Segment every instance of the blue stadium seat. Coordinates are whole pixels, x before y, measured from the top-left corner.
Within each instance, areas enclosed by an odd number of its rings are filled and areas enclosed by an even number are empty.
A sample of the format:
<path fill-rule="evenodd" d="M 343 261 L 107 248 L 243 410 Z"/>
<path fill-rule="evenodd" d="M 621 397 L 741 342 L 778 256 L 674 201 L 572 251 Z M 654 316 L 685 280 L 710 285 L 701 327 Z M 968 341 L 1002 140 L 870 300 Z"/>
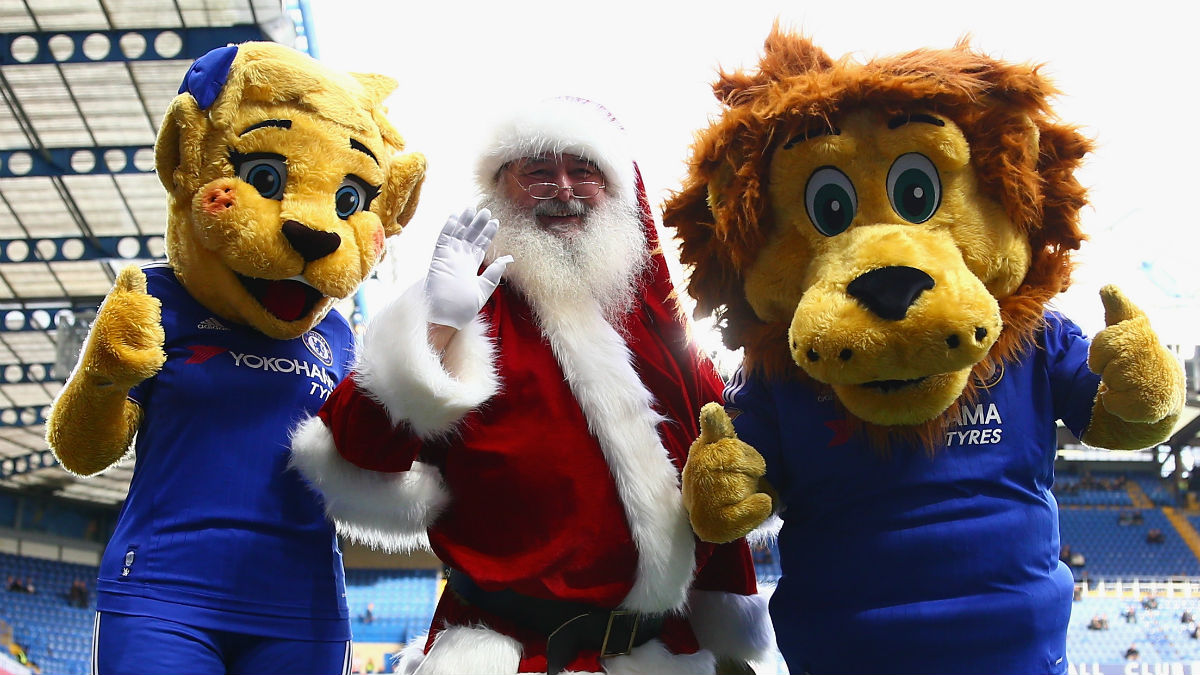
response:
<path fill-rule="evenodd" d="M 33 578 L 37 592 L 33 595 L 2 590 L 4 602 L 0 604 L 0 617 L 13 627 L 14 639 L 25 647 L 29 658 L 40 666 L 43 672 L 65 675 L 86 675 L 89 671 L 93 610 L 70 607 L 66 602 L 66 592 L 71 580 L 81 577 L 86 581 L 93 596 L 98 569 L 93 566 L 42 560 L 0 553 L 0 578 L 7 580 L 8 575 Z"/>
<path fill-rule="evenodd" d="M 1060 537 L 1062 543 L 1083 554 L 1086 559 L 1085 569 L 1091 577 L 1143 577 L 1200 576 L 1200 563 L 1160 509 L 1125 509 L 1141 513 L 1143 520 L 1142 524 L 1120 525 L 1117 520 L 1122 510 L 1075 508 L 1062 508 L 1060 512 Z M 1147 531 L 1156 527 L 1164 533 L 1165 541 L 1160 544 L 1146 543 Z M 1077 579 L 1082 570 L 1076 570 Z"/>
<path fill-rule="evenodd" d="M 346 571 L 347 601 L 352 618 L 351 628 L 355 642 L 362 643 L 380 642 L 404 643 L 427 630 L 435 610 L 440 574 L 437 570 L 348 570 Z M 361 618 L 370 602 L 374 605 L 374 621 L 366 623 Z"/>

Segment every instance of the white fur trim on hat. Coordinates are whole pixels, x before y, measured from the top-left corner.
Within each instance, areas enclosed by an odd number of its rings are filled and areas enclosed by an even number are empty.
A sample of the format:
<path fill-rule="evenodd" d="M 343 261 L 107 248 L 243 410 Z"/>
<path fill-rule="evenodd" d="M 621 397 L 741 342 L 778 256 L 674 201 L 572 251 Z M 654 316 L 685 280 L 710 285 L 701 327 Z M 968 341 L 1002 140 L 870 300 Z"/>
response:
<path fill-rule="evenodd" d="M 494 126 L 479 154 L 476 167 L 477 185 L 487 194 L 495 184 L 497 173 L 508 162 L 527 157 L 568 154 L 578 155 L 597 164 L 606 177 L 606 192 L 610 197 L 632 204 L 636 203 L 634 161 L 624 131 L 608 111 L 598 104 L 583 99 L 563 97 L 540 101 L 532 105 L 513 111 Z"/>
<path fill-rule="evenodd" d="M 429 548 L 426 531 L 449 501 L 449 493 L 438 470 L 430 465 L 415 461 L 408 471 L 392 473 L 372 471 L 360 468 L 343 459 L 338 453 L 331 433 L 320 418 L 314 416 L 301 423 L 292 434 L 292 454 L 289 463 L 322 495 L 327 516 L 334 522 L 339 533 L 352 540 L 389 551 L 407 551 Z"/>
<path fill-rule="evenodd" d="M 499 383 L 493 362 L 494 346 L 486 335 L 486 326 L 478 316 L 455 336 L 440 357 L 428 343 L 427 320 L 423 283 L 417 283 L 392 301 L 368 323 L 353 376 L 360 387 L 385 408 L 393 425 L 405 421 L 418 436 L 426 439 L 450 433 L 461 418 L 498 392 Z"/>
<path fill-rule="evenodd" d="M 746 661 L 761 661 L 770 655 L 775 645 L 773 626 L 769 617 L 767 598 L 758 594 L 749 596 L 726 592 L 693 590 L 690 595 L 688 609 L 688 619 L 700 646 L 711 651 L 719 657 L 738 659 Z"/>

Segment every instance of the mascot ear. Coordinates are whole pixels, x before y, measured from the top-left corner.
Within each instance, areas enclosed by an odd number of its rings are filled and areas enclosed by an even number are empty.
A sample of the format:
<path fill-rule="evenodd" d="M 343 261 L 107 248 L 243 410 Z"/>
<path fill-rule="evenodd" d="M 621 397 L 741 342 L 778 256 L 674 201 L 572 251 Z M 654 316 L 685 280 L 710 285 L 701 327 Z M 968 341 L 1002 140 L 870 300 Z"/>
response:
<path fill-rule="evenodd" d="M 389 168 L 386 188 L 383 196 L 384 202 L 380 215 L 387 236 L 399 233 L 412 217 L 416 209 L 421 186 L 425 177 L 426 161 L 422 154 L 413 152 L 393 157 Z"/>
<path fill-rule="evenodd" d="M 192 195 L 199 187 L 204 140 L 209 127 L 208 118 L 199 108 L 194 97 L 189 94 L 181 94 L 173 100 L 164 117 L 155 145 L 156 171 L 161 183 L 173 195 Z"/>
<path fill-rule="evenodd" d="M 372 73 L 349 73 L 364 89 L 372 105 L 380 105 L 398 86 L 398 82 L 394 79 L 384 75 Z"/>

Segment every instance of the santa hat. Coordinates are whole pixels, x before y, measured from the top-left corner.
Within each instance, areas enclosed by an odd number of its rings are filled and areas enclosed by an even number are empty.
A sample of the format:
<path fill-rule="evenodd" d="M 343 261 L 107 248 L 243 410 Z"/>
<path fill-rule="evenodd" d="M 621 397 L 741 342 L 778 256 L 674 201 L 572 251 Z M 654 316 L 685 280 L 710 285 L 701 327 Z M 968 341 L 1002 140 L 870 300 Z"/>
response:
<path fill-rule="evenodd" d="M 605 175 L 607 196 L 635 205 L 640 201 L 639 188 L 634 161 L 623 129 L 607 109 L 589 100 L 573 97 L 560 97 L 541 101 L 510 111 L 493 126 L 478 155 L 476 177 L 478 187 L 489 193 L 496 184 L 499 171 L 508 163 L 518 159 L 548 155 L 576 155 L 596 164 Z"/>

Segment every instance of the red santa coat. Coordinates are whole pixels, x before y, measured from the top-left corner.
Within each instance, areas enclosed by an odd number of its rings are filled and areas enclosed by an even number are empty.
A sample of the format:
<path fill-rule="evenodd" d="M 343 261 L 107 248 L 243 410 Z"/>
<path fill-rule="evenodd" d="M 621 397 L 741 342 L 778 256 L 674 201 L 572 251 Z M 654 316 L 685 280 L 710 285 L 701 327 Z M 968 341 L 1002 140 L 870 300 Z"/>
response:
<path fill-rule="evenodd" d="M 670 615 L 660 641 L 638 649 L 659 671 L 702 672 L 711 668 L 710 655 L 758 659 L 771 642 L 764 603 L 757 597 L 750 554 L 744 542 L 715 547 L 694 539 L 679 495 L 678 478 L 689 445 L 698 434 L 696 412 L 705 402 L 720 399 L 720 379 L 687 342 L 671 306 L 644 301 L 618 333 L 596 311 L 544 316 L 540 327 L 522 297 L 502 283 L 473 325 L 458 334 L 441 360 L 427 347 L 421 292 L 415 287 L 372 321 L 355 375 L 339 385 L 319 415 L 296 432 L 294 464 L 323 492 L 330 514 L 346 535 L 390 548 L 408 548 L 426 532 L 435 554 L 488 590 L 510 589 L 527 595 Z M 544 670 L 544 637 L 529 634 L 444 593 L 428 645 L 431 659 L 443 638 L 457 655 L 446 671 L 474 666 L 463 654 L 489 641 L 518 655 L 512 673 Z M 584 653 L 571 666 L 571 670 L 600 670 L 596 655 Z M 667 271 L 654 269 L 652 285 Z"/>

